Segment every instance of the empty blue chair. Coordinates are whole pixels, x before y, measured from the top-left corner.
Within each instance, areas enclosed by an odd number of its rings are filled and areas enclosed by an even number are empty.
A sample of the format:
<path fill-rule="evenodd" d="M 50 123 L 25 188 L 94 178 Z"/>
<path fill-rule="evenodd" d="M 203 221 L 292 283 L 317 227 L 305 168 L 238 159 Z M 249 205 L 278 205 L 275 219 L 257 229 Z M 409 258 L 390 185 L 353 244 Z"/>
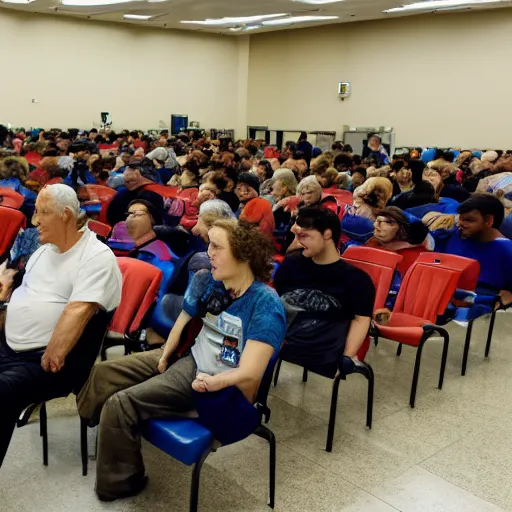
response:
<path fill-rule="evenodd" d="M 149 420 L 143 434 L 146 440 L 172 457 L 189 466 L 194 466 L 192 476 L 189 511 L 197 512 L 199 491 L 200 475 L 203 464 L 210 453 L 215 450 L 216 442 L 212 433 L 195 419 L 173 418 Z M 270 497 L 269 506 L 274 509 L 275 495 L 276 441 L 273 432 L 261 422 L 264 418 L 266 424 L 270 417 L 270 410 L 267 405 L 267 397 L 271 382 L 273 371 L 278 358 L 277 350 L 269 363 L 259 389 L 255 406 L 261 416 L 260 424 L 256 428 L 253 433 L 269 442 L 270 457 L 269 474 Z"/>

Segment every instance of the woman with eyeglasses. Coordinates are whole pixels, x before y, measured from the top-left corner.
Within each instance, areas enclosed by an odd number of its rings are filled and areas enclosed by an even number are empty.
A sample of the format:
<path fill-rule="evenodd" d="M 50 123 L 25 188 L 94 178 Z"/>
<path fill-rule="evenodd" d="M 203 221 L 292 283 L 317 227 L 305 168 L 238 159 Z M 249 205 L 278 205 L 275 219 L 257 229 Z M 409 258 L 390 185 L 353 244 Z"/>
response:
<path fill-rule="evenodd" d="M 421 253 L 433 249 L 433 241 L 429 236 L 428 228 L 418 219 L 396 207 L 391 206 L 385 208 L 380 211 L 374 222 L 374 231 L 373 236 L 364 246 L 371 247 L 395 252 L 403 256 L 403 260 L 398 267 L 399 271 L 403 276 Z"/>
<path fill-rule="evenodd" d="M 126 213 L 126 228 L 129 235 L 135 244 L 135 249 L 128 255 L 138 257 L 141 251 L 150 252 L 160 260 L 165 261 L 170 261 L 173 257 L 171 250 L 164 242 L 158 239 L 154 230 L 154 226 L 163 224 L 162 218 L 157 208 L 150 202 L 142 199 L 138 199 L 131 202 Z"/>

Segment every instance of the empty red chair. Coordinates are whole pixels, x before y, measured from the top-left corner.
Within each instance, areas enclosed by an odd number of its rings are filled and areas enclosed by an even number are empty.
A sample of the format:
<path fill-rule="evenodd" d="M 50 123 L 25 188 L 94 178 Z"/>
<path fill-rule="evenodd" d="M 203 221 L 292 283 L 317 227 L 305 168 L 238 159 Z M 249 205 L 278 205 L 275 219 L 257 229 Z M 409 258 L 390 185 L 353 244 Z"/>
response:
<path fill-rule="evenodd" d="M 146 315 L 154 303 L 158 294 L 163 275 L 161 270 L 151 264 L 132 258 L 121 257 L 117 259 L 123 277 L 121 302 L 117 309 L 110 325 L 110 329 L 102 347 L 101 356 L 102 360 L 106 360 L 106 349 L 117 345 L 125 344 L 125 354 L 131 352 L 125 342 L 134 333 L 139 330 Z"/>
<path fill-rule="evenodd" d="M 178 193 L 178 187 L 164 185 L 162 184 L 151 184 L 144 186 L 144 190 L 150 191 L 158 194 L 164 198 L 173 198 L 177 197 Z"/>
<path fill-rule="evenodd" d="M 480 265 L 478 261 L 473 259 L 463 257 L 450 254 L 431 252 L 424 252 L 419 255 L 416 261 L 422 263 L 449 268 L 452 268 L 461 272 L 457 286 L 457 288 L 469 291 L 475 291 L 480 273 Z"/>
<path fill-rule="evenodd" d="M 23 195 L 8 187 L 0 187 L 0 205 L 6 207 L 14 208 L 15 209 L 19 209 L 22 205 L 24 201 L 24 197 Z"/>
<path fill-rule="evenodd" d="M 415 347 L 417 351 L 410 397 L 410 406 L 414 408 L 423 345 L 433 334 L 437 333 L 443 337 L 444 342 L 438 388 L 442 389 L 449 343 L 449 333 L 441 327 L 436 325 L 437 316 L 442 314 L 446 309 L 457 287 L 461 272 L 453 268 L 416 262 L 408 271 L 401 285 L 393 313 L 387 325 L 375 325 L 378 336 L 396 341 L 400 344 L 397 350 L 397 356 L 401 355 L 401 349 L 403 344 Z"/>
<path fill-rule="evenodd" d="M 434 253 L 422 253 L 418 259 L 419 261 L 433 265 L 441 265 L 461 271 L 461 273 L 457 287 L 460 290 L 471 292 L 475 291 L 477 286 L 480 273 L 480 265 L 478 261 L 472 259 L 450 254 Z M 466 332 L 463 354 L 461 371 L 461 375 L 465 376 L 471 340 L 474 318 L 469 320 Z M 485 353 L 485 357 L 488 357 L 491 344 L 496 312 L 492 310 Z M 470 308 L 473 304 L 464 303 L 464 301 L 454 301 L 454 306 L 459 307 L 463 310 L 468 311 L 466 308 Z M 476 313 L 479 317 L 487 311 L 483 309 L 483 313 Z M 444 324 L 449 322 L 442 322 Z"/>
<path fill-rule="evenodd" d="M 0 206 L 0 257 L 10 250 L 20 229 L 26 225 L 26 219 L 23 213 L 18 210 L 4 206 Z"/>
<path fill-rule="evenodd" d="M 108 238 L 112 230 L 111 226 L 98 221 L 93 220 L 89 220 L 88 225 L 89 229 L 98 235 L 104 238 Z"/>

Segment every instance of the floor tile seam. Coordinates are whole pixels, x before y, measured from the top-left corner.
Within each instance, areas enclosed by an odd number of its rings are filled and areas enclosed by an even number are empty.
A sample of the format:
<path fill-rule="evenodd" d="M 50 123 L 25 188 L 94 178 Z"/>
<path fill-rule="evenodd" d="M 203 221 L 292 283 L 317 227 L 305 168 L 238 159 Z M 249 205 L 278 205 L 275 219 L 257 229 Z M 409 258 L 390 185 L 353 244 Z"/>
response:
<path fill-rule="evenodd" d="M 474 492 L 464 488 L 457 484 L 441 476 L 422 466 L 420 466 L 421 468 L 437 478 L 440 478 L 451 485 L 452 485 L 463 491 L 468 493 L 489 504 L 497 507 L 504 512 L 506 512 L 506 509 L 504 509 L 495 503 L 494 503 L 490 501 L 485 497 Z"/>

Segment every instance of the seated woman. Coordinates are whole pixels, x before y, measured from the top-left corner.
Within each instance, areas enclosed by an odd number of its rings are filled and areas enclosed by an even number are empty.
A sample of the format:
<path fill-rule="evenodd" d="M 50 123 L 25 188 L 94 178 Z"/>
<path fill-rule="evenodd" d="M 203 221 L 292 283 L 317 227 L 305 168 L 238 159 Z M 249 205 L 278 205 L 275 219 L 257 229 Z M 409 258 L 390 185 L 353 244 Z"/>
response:
<path fill-rule="evenodd" d="M 96 365 L 78 398 L 79 415 L 93 423 L 99 422 L 96 492 L 101 500 L 109 501 L 136 494 L 144 488 L 147 479 L 141 453 L 141 430 L 147 420 L 195 411 L 195 393 L 209 393 L 236 386 L 249 403 L 254 403 L 255 397 L 268 364 L 275 351 L 280 349 L 286 329 L 285 313 L 276 292 L 267 285 L 272 271 L 272 245 L 259 231 L 242 226 L 231 220 L 218 220 L 208 232 L 210 243 L 208 251 L 212 266 L 212 272 L 203 271 L 196 274 L 187 290 L 183 308 L 163 349 L 136 354 Z M 203 326 L 189 354 L 169 366 L 183 331 L 192 318 L 203 317 Z"/>
<path fill-rule="evenodd" d="M 272 186 L 272 190 L 271 194 L 274 202 L 273 211 L 275 222 L 275 229 L 279 231 L 285 230 L 290 222 L 291 217 L 291 213 L 278 204 L 284 199 L 296 195 L 297 181 L 292 171 L 287 171 L 289 172 L 280 174 L 279 177 L 275 178 Z"/>
<path fill-rule="evenodd" d="M 387 207 L 380 211 L 374 223 L 374 236 L 363 245 L 394 252 L 401 255 L 403 259 L 397 268 L 403 276 L 416 260 L 420 253 L 433 249 L 433 241 L 429 236 L 428 228 L 418 219 L 404 212 L 396 207 Z"/>
<path fill-rule="evenodd" d="M 211 265 L 206 250 L 209 240 L 208 233 L 215 221 L 223 219 L 233 219 L 234 215 L 228 204 L 221 200 L 213 199 L 201 204 L 198 220 L 196 224 L 192 229 L 192 234 L 200 238 L 204 245 L 204 250 L 196 253 L 189 261 L 187 268 L 184 268 L 186 281 L 183 284 L 183 279 L 178 278 L 172 287 L 171 292 L 165 295 L 162 300 L 162 307 L 165 317 L 173 323 L 176 321 L 183 307 L 184 297 L 185 291 L 191 276 L 195 275 L 199 270 L 211 270 Z M 161 340 L 162 343 L 166 340 Z"/>
<path fill-rule="evenodd" d="M 148 201 L 141 199 L 136 199 L 129 204 L 127 213 L 126 226 L 128 233 L 134 242 L 135 246 L 128 256 L 135 257 L 139 256 L 141 250 L 151 253 L 160 260 L 165 261 L 170 261 L 173 257 L 171 250 L 163 241 L 157 239 L 157 236 L 154 230 L 154 226 L 162 224 L 162 218 L 156 207 Z"/>

